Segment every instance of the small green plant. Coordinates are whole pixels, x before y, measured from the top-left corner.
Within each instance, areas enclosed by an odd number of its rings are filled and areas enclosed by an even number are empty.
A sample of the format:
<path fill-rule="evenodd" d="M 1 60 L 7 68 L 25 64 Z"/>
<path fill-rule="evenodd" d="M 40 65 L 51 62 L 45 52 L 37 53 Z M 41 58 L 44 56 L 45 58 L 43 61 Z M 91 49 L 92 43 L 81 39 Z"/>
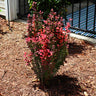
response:
<path fill-rule="evenodd" d="M 53 8 L 49 14 L 47 19 L 45 21 L 42 16 L 43 12 L 40 11 L 39 14 L 36 9 L 37 3 L 35 2 L 33 2 L 32 7 L 33 5 L 32 9 L 34 10 L 32 17 L 31 17 L 29 13 L 28 18 L 28 35 L 26 39 L 27 44 L 31 51 L 30 55 L 25 52 L 24 56 L 28 66 L 32 67 L 32 68 L 36 74 L 38 79 L 39 79 L 42 85 L 47 84 L 48 84 L 48 80 L 50 80 L 56 73 L 60 67 L 61 64 L 62 66 L 67 55 L 67 48 L 68 34 L 70 31 L 68 29 L 70 26 L 69 22 L 65 27 L 66 30 L 63 30 L 63 18 L 59 16 L 61 15 L 56 15 L 56 12 L 53 11 Z"/>

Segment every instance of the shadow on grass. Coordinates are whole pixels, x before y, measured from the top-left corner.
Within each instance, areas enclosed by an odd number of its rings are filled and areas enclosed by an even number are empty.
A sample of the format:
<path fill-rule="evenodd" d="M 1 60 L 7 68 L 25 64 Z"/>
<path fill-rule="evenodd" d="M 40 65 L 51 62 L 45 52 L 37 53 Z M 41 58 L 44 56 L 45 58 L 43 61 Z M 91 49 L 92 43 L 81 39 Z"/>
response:
<path fill-rule="evenodd" d="M 59 75 L 53 78 L 53 79 L 48 82 L 50 82 L 49 86 L 45 86 L 44 90 L 43 88 L 42 90 L 47 93 L 48 93 L 49 96 L 83 96 L 82 93 L 84 91 L 78 83 L 78 80 L 75 78 L 70 77 L 66 76 L 61 76 Z"/>
<path fill-rule="evenodd" d="M 84 51 L 85 49 L 83 45 L 77 45 L 77 43 L 69 43 L 69 49 L 68 50 L 70 55 L 78 54 L 82 53 L 83 49 Z"/>

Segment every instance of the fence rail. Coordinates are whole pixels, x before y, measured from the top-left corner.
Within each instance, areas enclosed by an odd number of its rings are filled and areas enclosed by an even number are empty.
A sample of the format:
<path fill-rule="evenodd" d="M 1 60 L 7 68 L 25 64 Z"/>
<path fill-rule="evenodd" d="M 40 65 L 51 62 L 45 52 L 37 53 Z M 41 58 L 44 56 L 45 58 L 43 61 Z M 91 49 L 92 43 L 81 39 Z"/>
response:
<path fill-rule="evenodd" d="M 72 3 L 71 7 L 72 6 L 70 9 L 71 9 L 71 12 L 68 16 L 67 14 L 67 19 L 72 18 L 73 19 L 71 25 L 72 27 L 71 28 L 82 31 L 91 33 L 96 34 L 96 0 L 94 0 L 94 3 L 90 1 L 93 1 L 91 0 L 87 0 L 84 2 L 81 0 L 79 0 L 78 4 L 77 2 L 78 6 L 76 6 L 76 3 L 75 5 L 74 0 L 71 1 Z M 86 4 L 84 5 L 87 5 L 83 8 L 82 9 L 82 5 Z M 77 9 L 74 13 L 74 10 L 77 8 L 75 7 L 78 7 L 78 11 Z"/>

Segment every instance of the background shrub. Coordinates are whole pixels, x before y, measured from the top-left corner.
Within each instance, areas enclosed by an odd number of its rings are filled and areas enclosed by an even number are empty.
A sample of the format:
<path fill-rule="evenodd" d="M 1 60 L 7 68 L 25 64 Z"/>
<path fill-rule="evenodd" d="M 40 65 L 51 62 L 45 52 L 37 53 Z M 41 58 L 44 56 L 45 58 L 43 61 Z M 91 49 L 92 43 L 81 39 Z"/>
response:
<path fill-rule="evenodd" d="M 28 3 L 29 1 L 30 8 L 30 10 L 32 6 L 32 2 L 35 1 L 37 2 L 37 11 L 41 11 L 40 10 L 44 12 L 43 16 L 45 20 L 47 18 L 48 14 L 49 14 L 51 9 L 53 8 L 56 13 L 57 11 L 57 14 L 59 14 L 63 16 L 65 19 L 66 12 L 66 8 L 65 7 L 70 4 L 67 0 L 29 0 Z M 32 14 L 32 11 L 31 12 Z"/>

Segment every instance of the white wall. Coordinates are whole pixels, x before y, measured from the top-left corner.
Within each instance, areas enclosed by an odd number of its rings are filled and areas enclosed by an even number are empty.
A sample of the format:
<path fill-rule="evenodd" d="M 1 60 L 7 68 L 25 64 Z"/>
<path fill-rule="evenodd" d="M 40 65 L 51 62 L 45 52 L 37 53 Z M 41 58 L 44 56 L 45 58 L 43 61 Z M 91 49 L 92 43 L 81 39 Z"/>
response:
<path fill-rule="evenodd" d="M 17 14 L 19 10 L 19 0 L 0 0 L 0 8 L 2 11 L 1 10 L 0 15 L 2 15 L 6 17 L 6 20 L 10 19 L 8 20 L 11 20 L 9 21 L 17 19 Z M 9 5 L 9 19 L 8 17 L 8 3 Z"/>
<path fill-rule="evenodd" d="M 18 0 L 7 0 L 9 1 L 5 0 L 5 4 L 6 12 L 6 17 L 7 21 L 9 19 L 11 21 L 12 20 L 17 19 L 17 14 L 19 10 L 19 6 L 18 2 L 19 4 Z M 8 19 L 8 3 L 9 5 L 9 17 Z"/>
<path fill-rule="evenodd" d="M 3 10 L 1 11 L 0 11 L 0 15 L 2 15 L 6 16 L 5 4 L 5 0 L 0 0 L 0 10 Z"/>

